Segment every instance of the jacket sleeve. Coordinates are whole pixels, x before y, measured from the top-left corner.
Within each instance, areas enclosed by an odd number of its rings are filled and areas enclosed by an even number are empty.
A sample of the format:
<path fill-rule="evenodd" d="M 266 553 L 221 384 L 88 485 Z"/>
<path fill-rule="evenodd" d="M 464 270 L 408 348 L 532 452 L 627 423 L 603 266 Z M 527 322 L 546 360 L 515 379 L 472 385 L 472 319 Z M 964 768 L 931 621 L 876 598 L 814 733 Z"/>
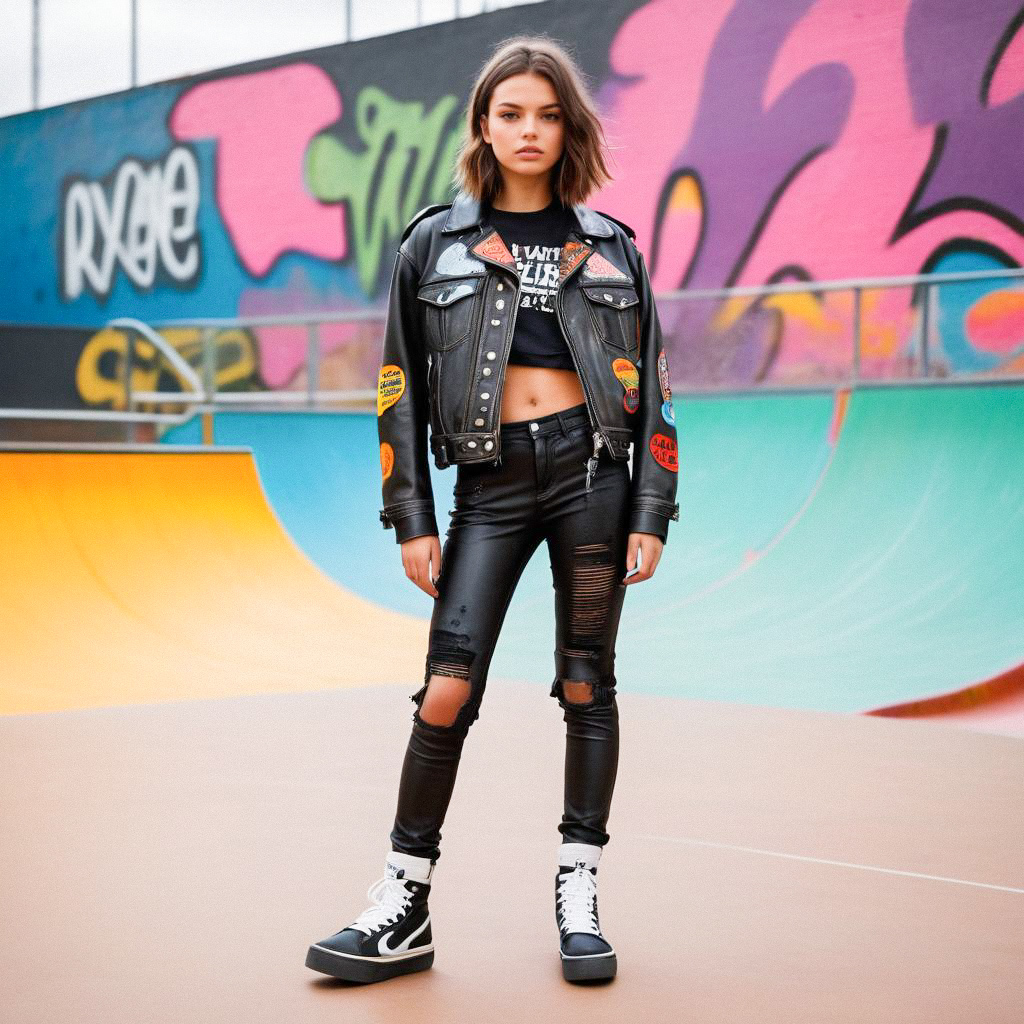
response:
<path fill-rule="evenodd" d="M 677 436 L 672 406 L 669 373 L 660 324 L 648 273 L 642 252 L 638 249 L 640 313 L 638 323 L 640 395 L 635 435 L 629 532 L 653 533 L 666 542 L 669 521 L 679 521 L 679 508 L 676 499 L 678 472 Z"/>
<path fill-rule="evenodd" d="M 382 478 L 382 508 L 379 516 L 385 529 L 394 528 L 397 544 L 421 535 L 438 535 L 429 465 L 427 432 L 429 403 L 426 353 L 420 331 L 417 307 L 419 272 L 402 247 L 397 253 L 390 288 L 384 335 L 382 358 L 378 376 L 377 417 Z"/>

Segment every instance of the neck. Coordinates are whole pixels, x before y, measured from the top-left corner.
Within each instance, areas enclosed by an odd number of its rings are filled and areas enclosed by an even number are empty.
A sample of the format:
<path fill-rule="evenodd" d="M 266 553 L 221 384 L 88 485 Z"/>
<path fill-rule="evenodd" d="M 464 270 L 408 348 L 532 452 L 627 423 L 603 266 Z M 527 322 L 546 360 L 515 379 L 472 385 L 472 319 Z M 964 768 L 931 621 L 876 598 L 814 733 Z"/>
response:
<path fill-rule="evenodd" d="M 502 186 L 492 204 L 495 208 L 509 212 L 534 212 L 545 209 L 552 201 L 553 195 L 550 181 L 546 178 L 539 178 L 535 175 L 523 176 L 505 172 L 503 175 Z"/>

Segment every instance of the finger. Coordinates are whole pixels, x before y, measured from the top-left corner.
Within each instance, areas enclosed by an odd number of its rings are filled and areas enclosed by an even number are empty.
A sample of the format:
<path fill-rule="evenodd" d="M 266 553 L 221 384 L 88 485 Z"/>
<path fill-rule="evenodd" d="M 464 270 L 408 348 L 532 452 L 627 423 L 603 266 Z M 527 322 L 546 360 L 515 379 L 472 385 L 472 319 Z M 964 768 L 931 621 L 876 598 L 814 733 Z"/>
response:
<path fill-rule="evenodd" d="M 648 536 L 641 536 L 639 540 L 640 548 L 640 571 L 632 578 L 632 582 L 641 582 L 650 579 L 656 566 L 658 557 L 656 551 L 657 545 Z"/>
<path fill-rule="evenodd" d="M 641 575 L 644 580 L 650 579 L 653 574 L 656 563 L 656 555 L 655 551 L 656 545 L 648 535 L 641 539 L 642 561 L 642 570 Z"/>
<path fill-rule="evenodd" d="M 418 560 L 411 556 L 406 563 L 406 574 L 411 581 L 417 585 L 419 585 L 420 577 L 420 572 Z"/>
<path fill-rule="evenodd" d="M 654 575 L 660 562 L 663 551 L 663 546 L 657 542 L 651 544 L 651 549 L 649 557 L 645 556 L 645 563 L 647 563 L 649 569 L 648 578 Z"/>
<path fill-rule="evenodd" d="M 626 558 L 626 568 L 628 573 L 637 567 L 637 555 L 639 548 L 639 537 L 635 534 L 630 534 L 628 538 Z M 623 582 L 631 582 L 631 578 Z"/>
<path fill-rule="evenodd" d="M 441 549 L 439 541 L 435 538 L 431 545 L 429 558 L 433 569 L 429 577 L 430 589 L 426 591 L 434 598 L 439 598 L 439 593 L 436 586 L 440 578 Z"/>

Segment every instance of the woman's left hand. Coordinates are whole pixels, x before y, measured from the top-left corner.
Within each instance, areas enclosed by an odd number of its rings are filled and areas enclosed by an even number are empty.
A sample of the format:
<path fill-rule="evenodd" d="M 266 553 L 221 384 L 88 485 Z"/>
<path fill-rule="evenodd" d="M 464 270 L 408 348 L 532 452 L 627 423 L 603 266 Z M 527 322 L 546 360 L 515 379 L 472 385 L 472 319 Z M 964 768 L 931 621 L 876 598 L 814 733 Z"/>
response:
<path fill-rule="evenodd" d="M 664 544 L 660 537 L 653 534 L 643 533 L 629 533 L 628 540 L 626 563 L 627 573 L 637 567 L 637 572 L 624 578 L 622 582 L 627 585 L 646 580 L 651 578 L 660 560 Z M 640 561 L 638 566 L 637 557 L 640 552 Z"/>

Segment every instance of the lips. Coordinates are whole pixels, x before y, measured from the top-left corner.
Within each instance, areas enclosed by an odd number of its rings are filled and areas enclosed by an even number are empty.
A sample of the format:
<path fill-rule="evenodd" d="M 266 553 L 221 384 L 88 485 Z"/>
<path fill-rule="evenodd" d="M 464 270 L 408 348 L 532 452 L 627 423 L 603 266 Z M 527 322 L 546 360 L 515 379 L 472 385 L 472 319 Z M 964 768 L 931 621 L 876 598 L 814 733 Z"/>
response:
<path fill-rule="evenodd" d="M 540 155 L 541 151 L 535 147 L 525 147 L 517 150 L 517 154 L 521 155 L 525 154 L 529 154 Z"/>

